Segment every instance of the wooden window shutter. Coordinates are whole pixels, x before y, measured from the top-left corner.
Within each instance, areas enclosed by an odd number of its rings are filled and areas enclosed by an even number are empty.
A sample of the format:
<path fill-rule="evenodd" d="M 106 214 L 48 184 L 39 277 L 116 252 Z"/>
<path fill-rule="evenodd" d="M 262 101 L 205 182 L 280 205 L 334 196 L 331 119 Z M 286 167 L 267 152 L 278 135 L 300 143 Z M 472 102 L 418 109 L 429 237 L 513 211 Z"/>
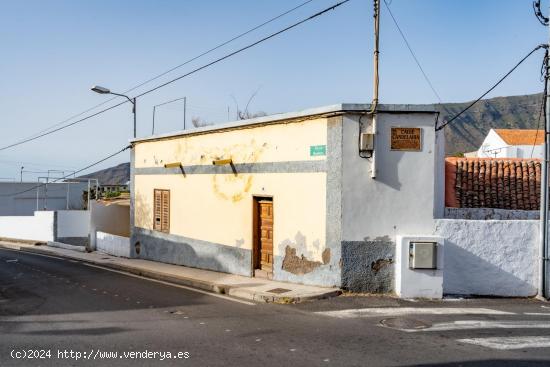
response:
<path fill-rule="evenodd" d="M 163 190 L 162 193 L 162 203 L 161 224 L 161 231 L 165 232 L 169 232 L 170 224 L 170 191 L 168 190 Z"/>
<path fill-rule="evenodd" d="M 155 189 L 154 192 L 154 216 L 153 221 L 154 219 L 153 228 L 155 230 L 160 231 L 162 228 L 161 221 L 162 223 L 162 190 L 159 190 Z"/>

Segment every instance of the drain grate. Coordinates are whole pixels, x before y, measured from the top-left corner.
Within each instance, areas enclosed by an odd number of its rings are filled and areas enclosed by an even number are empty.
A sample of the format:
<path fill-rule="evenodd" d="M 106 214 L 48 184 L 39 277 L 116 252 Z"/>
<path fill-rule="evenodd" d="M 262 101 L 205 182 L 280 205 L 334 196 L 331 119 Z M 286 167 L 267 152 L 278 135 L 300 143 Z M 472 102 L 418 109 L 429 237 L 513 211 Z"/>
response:
<path fill-rule="evenodd" d="M 416 330 L 425 329 L 431 327 L 431 325 L 429 322 L 425 322 L 421 320 L 406 318 L 390 318 L 386 319 L 380 320 L 380 324 L 389 328 L 404 330 Z"/>
<path fill-rule="evenodd" d="M 269 290 L 266 292 L 278 294 L 286 293 L 291 291 L 290 289 L 278 288 L 274 288 L 276 289 Z"/>

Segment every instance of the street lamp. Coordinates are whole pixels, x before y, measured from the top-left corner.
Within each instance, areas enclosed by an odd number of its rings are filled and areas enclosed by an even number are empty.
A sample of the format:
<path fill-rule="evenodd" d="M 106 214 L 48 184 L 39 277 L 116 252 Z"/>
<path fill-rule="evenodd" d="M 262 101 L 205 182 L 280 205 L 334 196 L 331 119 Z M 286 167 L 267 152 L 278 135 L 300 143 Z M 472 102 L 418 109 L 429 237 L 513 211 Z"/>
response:
<path fill-rule="evenodd" d="M 126 95 L 113 92 L 106 88 L 99 86 L 95 85 L 90 89 L 93 91 L 100 94 L 110 94 L 118 96 L 124 97 L 129 100 L 132 104 L 133 106 L 132 113 L 133 111 L 134 123 L 134 138 L 136 138 L 136 98 L 131 98 Z"/>
<path fill-rule="evenodd" d="M 20 181 L 22 184 L 23 180 L 23 174 L 24 166 L 21 166 L 20 171 Z"/>

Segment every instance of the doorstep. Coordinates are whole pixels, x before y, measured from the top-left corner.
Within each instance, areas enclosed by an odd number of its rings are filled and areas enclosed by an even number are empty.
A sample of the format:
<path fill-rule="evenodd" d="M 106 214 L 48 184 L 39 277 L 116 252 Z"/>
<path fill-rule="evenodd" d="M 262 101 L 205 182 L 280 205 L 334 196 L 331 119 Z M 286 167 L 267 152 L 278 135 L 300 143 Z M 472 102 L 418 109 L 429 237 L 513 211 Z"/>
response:
<path fill-rule="evenodd" d="M 336 288 L 331 288 L 311 286 L 236 275 L 175 265 L 140 259 L 132 259 L 117 257 L 97 252 L 86 253 L 64 248 L 53 247 L 13 241 L 0 241 L 0 248 L 4 248 L 67 258 L 133 274 L 153 279 L 196 288 L 207 291 L 260 302 L 291 303 L 297 303 L 309 300 L 323 299 L 340 295 L 341 291 Z"/>

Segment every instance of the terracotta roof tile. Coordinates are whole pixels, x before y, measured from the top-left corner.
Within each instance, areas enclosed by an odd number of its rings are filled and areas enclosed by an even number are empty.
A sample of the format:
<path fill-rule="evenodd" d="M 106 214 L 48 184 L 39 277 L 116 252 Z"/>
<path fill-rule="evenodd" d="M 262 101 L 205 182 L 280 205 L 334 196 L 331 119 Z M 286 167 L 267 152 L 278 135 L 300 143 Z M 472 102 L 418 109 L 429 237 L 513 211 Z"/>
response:
<path fill-rule="evenodd" d="M 540 173 L 541 165 L 540 160 L 534 159 L 486 158 L 446 158 L 446 180 L 445 201 L 447 207 L 477 208 L 475 207 L 526 210 L 538 210 L 540 203 Z"/>
<path fill-rule="evenodd" d="M 542 130 L 528 129 L 495 129 L 495 132 L 509 145 L 539 145 L 544 143 L 544 133 Z"/>

